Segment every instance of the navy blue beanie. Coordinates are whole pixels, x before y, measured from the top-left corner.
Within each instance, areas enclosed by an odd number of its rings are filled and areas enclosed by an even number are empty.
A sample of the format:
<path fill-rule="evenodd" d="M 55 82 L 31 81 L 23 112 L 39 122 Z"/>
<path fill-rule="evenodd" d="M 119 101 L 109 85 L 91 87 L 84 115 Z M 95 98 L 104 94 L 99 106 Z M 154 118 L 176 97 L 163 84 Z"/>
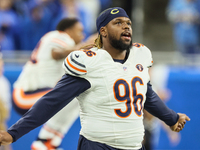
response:
<path fill-rule="evenodd" d="M 106 26 L 109 22 L 115 18 L 120 17 L 125 17 L 129 18 L 129 17 L 124 9 L 123 9 L 119 7 L 115 7 L 113 8 L 109 8 L 102 12 L 98 17 L 96 21 L 96 24 L 97 30 L 100 34 L 100 31 L 101 27 Z"/>

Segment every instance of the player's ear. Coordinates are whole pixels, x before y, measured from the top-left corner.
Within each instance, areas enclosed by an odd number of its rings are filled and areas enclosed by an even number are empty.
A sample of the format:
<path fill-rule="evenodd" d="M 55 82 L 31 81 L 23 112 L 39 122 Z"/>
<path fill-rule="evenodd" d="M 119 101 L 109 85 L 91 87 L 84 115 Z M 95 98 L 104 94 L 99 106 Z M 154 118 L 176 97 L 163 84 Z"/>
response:
<path fill-rule="evenodd" d="M 100 34 L 103 36 L 101 37 L 106 37 L 107 35 L 107 30 L 105 26 L 103 27 L 101 27 L 100 32 Z"/>

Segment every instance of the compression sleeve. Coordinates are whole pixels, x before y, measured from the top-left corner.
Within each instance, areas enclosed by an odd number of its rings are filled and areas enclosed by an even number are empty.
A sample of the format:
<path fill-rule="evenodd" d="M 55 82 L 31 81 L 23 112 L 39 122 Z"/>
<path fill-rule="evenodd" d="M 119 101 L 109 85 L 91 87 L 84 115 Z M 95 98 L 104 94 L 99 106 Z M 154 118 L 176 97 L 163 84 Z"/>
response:
<path fill-rule="evenodd" d="M 53 90 L 48 93 L 38 100 L 24 116 L 17 122 L 9 128 L 7 132 L 13 137 L 13 142 L 14 142 L 21 137 L 32 130 L 46 122 L 49 119 L 65 106 L 73 99 L 80 94 L 90 88 L 90 83 L 85 79 L 68 75 L 65 74 L 62 78 L 53 89 Z"/>
<path fill-rule="evenodd" d="M 149 84 L 148 82 L 147 86 L 146 101 L 144 105 L 144 109 L 146 110 L 153 115 L 163 121 L 168 125 L 171 126 L 175 125 L 179 118 L 179 115 L 175 112 L 167 107 L 164 103 L 154 91 L 153 92 L 152 86 L 149 81 Z"/>

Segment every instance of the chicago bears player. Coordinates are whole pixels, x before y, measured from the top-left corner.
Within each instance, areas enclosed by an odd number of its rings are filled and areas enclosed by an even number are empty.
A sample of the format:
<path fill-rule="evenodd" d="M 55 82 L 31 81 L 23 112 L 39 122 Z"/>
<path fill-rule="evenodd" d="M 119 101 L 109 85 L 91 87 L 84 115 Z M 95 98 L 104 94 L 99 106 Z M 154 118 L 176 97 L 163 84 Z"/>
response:
<path fill-rule="evenodd" d="M 7 132 L 3 131 L 0 132 L 0 142 L 3 144 L 9 144 L 16 141 L 20 137 L 42 124 L 76 97 L 79 103 L 80 109 L 81 128 L 79 141 L 77 149 L 82 150 L 145 150 L 144 146 L 141 144 L 144 135 L 143 118 L 143 108 L 169 125 L 172 130 L 177 132 L 181 131 L 184 127 L 186 120 L 190 120 L 187 115 L 180 113 L 176 113 L 167 107 L 152 89 L 149 78 L 148 69 L 152 64 L 152 58 L 150 50 L 142 44 L 132 44 L 131 39 L 132 33 L 131 22 L 125 11 L 119 7 L 107 9 L 100 14 L 96 22 L 99 35 L 96 41 L 96 47 L 88 50 L 81 50 L 70 53 L 64 61 L 63 66 L 66 73 L 54 88 L 54 89 L 42 97 L 16 124 L 9 128 Z"/>
<path fill-rule="evenodd" d="M 49 32 L 43 36 L 34 50 L 31 56 L 31 60 L 26 63 L 18 79 L 14 84 L 13 96 L 14 108 L 22 115 L 41 97 L 46 93 L 52 89 L 61 78 L 65 71 L 62 68 L 62 63 L 65 57 L 72 51 L 78 49 L 85 44 L 90 44 L 90 40 L 94 42 L 95 38 L 90 37 L 86 42 L 80 42 L 84 39 L 83 29 L 83 25 L 75 18 L 66 18 L 61 20 L 57 26 L 57 30 Z M 77 100 L 74 100 L 46 123 L 41 130 L 38 136 L 38 140 L 32 143 L 31 149 L 34 150 L 50 149 L 54 149 L 60 145 L 64 135 L 69 129 L 73 123 L 79 116 L 79 111 L 78 104 Z M 64 115 L 67 119 L 62 119 Z M 70 114 L 66 113 L 70 111 Z"/>

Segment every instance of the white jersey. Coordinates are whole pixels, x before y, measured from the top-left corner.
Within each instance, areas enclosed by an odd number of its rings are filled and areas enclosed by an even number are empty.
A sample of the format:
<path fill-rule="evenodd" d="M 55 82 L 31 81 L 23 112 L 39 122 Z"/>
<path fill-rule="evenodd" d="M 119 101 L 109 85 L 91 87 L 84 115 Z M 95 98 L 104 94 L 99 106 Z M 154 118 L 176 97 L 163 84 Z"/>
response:
<path fill-rule="evenodd" d="M 121 149 L 139 149 L 142 147 L 141 143 L 143 140 L 144 131 L 143 122 L 143 113 L 142 111 L 146 97 L 147 87 L 149 80 L 148 68 L 152 65 L 152 58 L 150 50 L 142 44 L 134 44 L 130 51 L 130 53 L 126 62 L 122 64 L 114 61 L 111 56 L 106 50 L 94 48 L 88 50 L 74 51 L 64 60 L 64 68 L 67 74 L 84 78 L 90 82 L 91 88 L 81 94 L 76 98 L 79 100 L 80 110 L 81 129 L 80 134 L 87 138 L 89 140 L 107 144 L 113 147 Z"/>
<path fill-rule="evenodd" d="M 59 31 L 51 31 L 44 35 L 41 39 L 36 47 L 32 53 L 31 57 L 31 61 L 28 61 L 23 68 L 23 69 L 18 79 L 14 84 L 14 88 L 21 88 L 25 91 L 33 91 L 37 89 L 46 88 L 46 87 L 53 88 L 64 73 L 62 66 L 63 59 L 61 60 L 54 60 L 52 57 L 52 50 L 57 48 L 65 50 L 66 48 L 73 47 L 75 44 L 74 40 L 70 37 L 67 33 Z"/>

